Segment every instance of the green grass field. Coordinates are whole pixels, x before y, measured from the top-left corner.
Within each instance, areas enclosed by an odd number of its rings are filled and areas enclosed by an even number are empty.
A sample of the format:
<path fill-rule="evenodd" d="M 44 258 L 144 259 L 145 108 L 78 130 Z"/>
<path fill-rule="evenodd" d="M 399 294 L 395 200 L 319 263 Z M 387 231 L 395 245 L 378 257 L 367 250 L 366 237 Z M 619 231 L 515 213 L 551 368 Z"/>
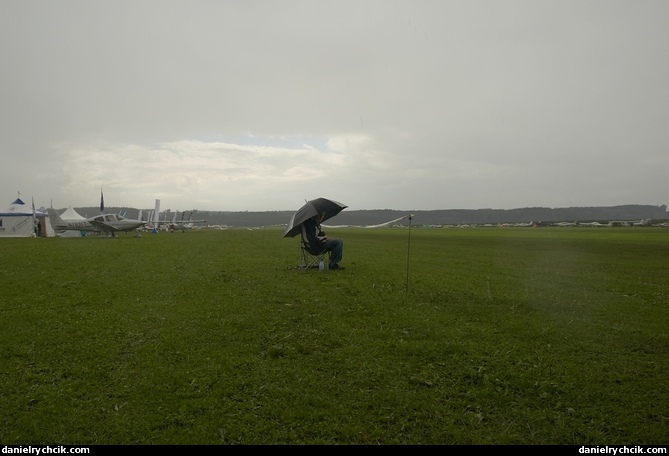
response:
<path fill-rule="evenodd" d="M 345 239 L 344 271 L 290 270 L 299 262 L 298 239 L 283 239 L 281 229 L 203 231 L 109 238 L 0 239 L 2 289 L 0 315 L 0 444 L 605 444 L 669 444 L 669 229 L 416 229 L 341 229 L 328 233 Z"/>

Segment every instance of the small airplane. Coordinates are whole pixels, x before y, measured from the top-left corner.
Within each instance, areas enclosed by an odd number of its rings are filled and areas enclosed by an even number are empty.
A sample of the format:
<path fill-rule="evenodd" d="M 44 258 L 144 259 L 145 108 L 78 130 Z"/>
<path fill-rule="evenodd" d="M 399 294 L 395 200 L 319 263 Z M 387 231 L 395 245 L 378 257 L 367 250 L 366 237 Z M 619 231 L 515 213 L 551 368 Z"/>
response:
<path fill-rule="evenodd" d="M 96 231 L 108 234 L 113 238 L 117 232 L 124 232 L 136 230 L 136 237 L 140 237 L 139 228 L 148 223 L 140 220 L 129 219 L 119 214 L 104 214 L 104 200 L 102 191 L 101 190 L 100 215 L 82 220 L 78 220 L 64 221 L 54 209 L 47 209 L 53 229 L 59 231 L 63 231 L 74 230 L 84 232 Z"/>
<path fill-rule="evenodd" d="M 597 227 L 609 227 L 614 226 L 612 222 L 605 224 L 595 221 L 591 222 L 579 222 L 578 226 Z"/>
<path fill-rule="evenodd" d="M 136 230 L 139 235 L 138 229 L 148 223 L 140 220 L 129 219 L 117 214 L 104 214 L 78 221 L 67 221 L 62 219 L 56 210 L 52 209 L 47 209 L 53 229 L 57 231 L 64 231 L 101 232 L 109 234 L 114 237 L 117 232 L 124 232 Z"/>
<path fill-rule="evenodd" d="M 536 225 L 536 223 L 531 221 L 529 222 L 525 222 L 507 223 L 503 223 L 497 226 L 502 227 L 532 227 Z"/>
<path fill-rule="evenodd" d="M 611 224 L 615 226 L 631 227 L 646 226 L 650 226 L 651 224 L 651 219 L 642 219 L 635 221 L 625 220 L 619 221 L 621 220 L 617 220 L 609 222 Z"/>
<path fill-rule="evenodd" d="M 184 220 L 185 212 L 181 212 L 181 220 L 178 222 L 177 217 L 178 211 L 175 211 L 172 222 L 158 222 L 161 223 L 166 223 L 168 230 L 172 232 L 175 231 L 185 231 L 194 227 L 193 223 L 204 223 L 204 220 L 192 220 L 192 211 L 190 215 L 189 220 Z"/>
<path fill-rule="evenodd" d="M 575 226 L 578 224 L 577 221 L 573 221 L 575 222 L 561 222 L 553 224 L 556 226 L 563 227 L 570 227 Z"/>
<path fill-rule="evenodd" d="M 123 232 L 135 230 L 138 237 L 140 236 L 139 229 L 146 223 L 140 220 L 128 219 L 120 215 L 112 214 L 103 214 L 87 220 L 100 231 L 108 233 L 114 238 L 116 232 Z"/>

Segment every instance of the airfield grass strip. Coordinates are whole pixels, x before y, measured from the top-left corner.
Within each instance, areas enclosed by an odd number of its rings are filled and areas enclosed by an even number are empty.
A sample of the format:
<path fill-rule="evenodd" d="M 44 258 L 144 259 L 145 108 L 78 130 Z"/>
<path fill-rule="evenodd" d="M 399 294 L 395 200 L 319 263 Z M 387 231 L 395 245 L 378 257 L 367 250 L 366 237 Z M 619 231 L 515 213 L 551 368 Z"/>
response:
<path fill-rule="evenodd" d="M 299 270 L 298 239 L 283 239 L 281 229 L 198 231 L 106 239 L 96 238 L 6 239 L 0 243 L 3 298 L 0 304 L 0 443 L 9 444 L 596 444 L 668 444 L 669 304 L 669 231 L 658 229 L 518 229 L 411 229 L 389 229 L 341 229 L 328 233 L 344 238 L 344 271 Z"/>

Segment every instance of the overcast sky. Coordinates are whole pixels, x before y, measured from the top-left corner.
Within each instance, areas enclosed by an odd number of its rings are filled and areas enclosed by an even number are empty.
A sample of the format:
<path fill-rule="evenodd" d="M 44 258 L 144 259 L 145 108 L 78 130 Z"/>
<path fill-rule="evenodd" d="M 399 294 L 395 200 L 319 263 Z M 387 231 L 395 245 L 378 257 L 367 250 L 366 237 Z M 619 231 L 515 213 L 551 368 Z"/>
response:
<path fill-rule="evenodd" d="M 22 200 L 53 208 L 97 206 L 103 189 L 106 205 L 152 208 L 158 198 L 162 209 L 239 211 L 295 210 L 308 199 L 324 196 L 347 204 L 350 209 L 391 209 L 406 210 L 594 206 L 629 204 L 667 204 L 669 171 L 669 2 L 665 0 L 377 0 L 62 1 L 1 0 L 0 13 L 0 206 L 8 206 L 20 192 Z"/>

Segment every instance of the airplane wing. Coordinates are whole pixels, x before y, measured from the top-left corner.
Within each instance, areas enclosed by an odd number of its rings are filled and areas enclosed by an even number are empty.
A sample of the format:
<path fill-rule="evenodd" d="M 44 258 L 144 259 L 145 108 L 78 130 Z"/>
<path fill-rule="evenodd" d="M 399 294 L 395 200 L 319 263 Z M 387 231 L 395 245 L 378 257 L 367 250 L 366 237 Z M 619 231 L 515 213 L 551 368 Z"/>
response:
<path fill-rule="evenodd" d="M 120 231 L 119 229 L 105 222 L 94 220 L 89 220 L 90 223 L 96 228 L 102 231 L 112 233 Z"/>

